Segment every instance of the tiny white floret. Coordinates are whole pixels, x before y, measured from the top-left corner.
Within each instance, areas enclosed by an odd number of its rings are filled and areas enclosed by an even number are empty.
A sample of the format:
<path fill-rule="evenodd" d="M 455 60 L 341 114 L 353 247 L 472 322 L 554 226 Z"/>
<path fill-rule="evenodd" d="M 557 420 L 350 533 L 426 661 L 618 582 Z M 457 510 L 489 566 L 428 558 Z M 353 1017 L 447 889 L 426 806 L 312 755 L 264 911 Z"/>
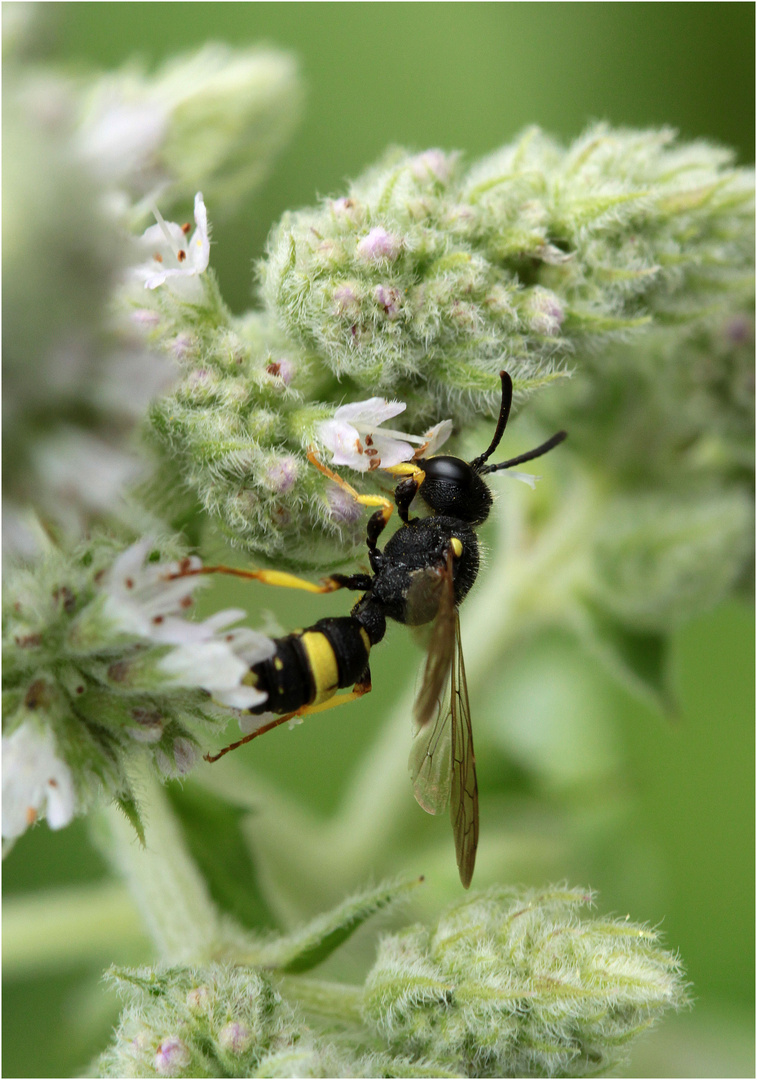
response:
<path fill-rule="evenodd" d="M 68 765 L 58 756 L 54 733 L 48 728 L 27 720 L 10 735 L 2 737 L 2 836 L 11 839 L 18 837 L 39 818 L 46 817 L 49 827 L 56 830 L 68 825 L 76 813 L 76 801 L 73 777 Z"/>
<path fill-rule="evenodd" d="M 406 403 L 374 397 L 365 401 L 346 404 L 337 409 L 332 419 L 322 422 L 317 429 L 318 437 L 331 452 L 333 464 L 348 466 L 360 472 L 372 471 L 378 468 L 386 469 L 426 452 L 433 443 L 435 449 L 448 437 L 452 429 L 452 421 L 443 421 L 421 437 L 385 428 L 379 430 L 381 424 L 404 411 Z M 413 447 L 412 443 L 419 444 L 419 450 Z"/>
<path fill-rule="evenodd" d="M 143 282 L 146 289 L 154 289 L 171 279 L 181 280 L 191 278 L 203 273 L 209 265 L 210 245 L 208 219 L 202 193 L 198 192 L 195 197 L 194 209 L 195 229 L 191 237 L 187 239 L 187 228 L 172 222 L 165 222 L 156 207 L 152 208 L 157 221 L 145 231 L 139 244 L 149 252 L 148 261 L 136 267 L 134 273 Z"/>

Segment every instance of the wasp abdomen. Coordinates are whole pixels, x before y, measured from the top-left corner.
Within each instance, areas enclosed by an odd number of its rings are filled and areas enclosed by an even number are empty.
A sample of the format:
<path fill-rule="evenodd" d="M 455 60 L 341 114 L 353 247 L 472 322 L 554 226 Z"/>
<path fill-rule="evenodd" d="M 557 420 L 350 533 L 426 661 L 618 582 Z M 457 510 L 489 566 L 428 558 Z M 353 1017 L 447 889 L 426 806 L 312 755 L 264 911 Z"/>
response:
<path fill-rule="evenodd" d="M 294 712 L 304 706 L 317 704 L 330 698 L 339 690 L 357 683 L 367 668 L 370 649 L 370 642 L 366 631 L 354 617 L 323 618 L 312 627 L 275 640 L 276 651 L 272 657 L 253 666 L 250 670 L 249 681 L 268 694 L 267 700 L 249 711 L 253 713 L 273 712 L 278 713 Z"/>

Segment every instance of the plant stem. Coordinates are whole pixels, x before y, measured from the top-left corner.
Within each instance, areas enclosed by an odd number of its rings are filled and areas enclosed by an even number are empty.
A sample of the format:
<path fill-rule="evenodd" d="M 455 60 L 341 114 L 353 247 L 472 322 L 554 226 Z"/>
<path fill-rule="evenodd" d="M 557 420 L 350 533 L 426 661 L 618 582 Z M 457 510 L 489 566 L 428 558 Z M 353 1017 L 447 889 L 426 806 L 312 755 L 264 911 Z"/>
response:
<path fill-rule="evenodd" d="M 226 942 L 219 913 L 211 899 L 204 881 L 189 853 L 178 822 L 160 785 L 144 768 L 137 779 L 146 825 L 146 848 L 141 847 L 132 827 L 115 807 L 108 808 L 102 815 L 104 849 L 107 856 L 128 884 L 162 959 L 172 963 L 197 962 L 203 957 L 212 957 L 222 950 Z"/>

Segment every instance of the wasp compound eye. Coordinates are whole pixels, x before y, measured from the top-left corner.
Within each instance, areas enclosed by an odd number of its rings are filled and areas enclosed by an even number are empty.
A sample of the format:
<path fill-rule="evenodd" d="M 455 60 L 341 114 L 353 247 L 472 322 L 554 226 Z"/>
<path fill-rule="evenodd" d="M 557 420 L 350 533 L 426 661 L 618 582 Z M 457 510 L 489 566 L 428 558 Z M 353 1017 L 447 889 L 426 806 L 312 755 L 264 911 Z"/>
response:
<path fill-rule="evenodd" d="M 473 524 L 479 524 L 486 520 L 492 505 L 492 496 L 487 486 L 470 464 L 459 458 L 441 455 L 420 462 L 425 475 L 419 491 L 420 496 L 428 506 L 438 514 L 448 515 Z"/>

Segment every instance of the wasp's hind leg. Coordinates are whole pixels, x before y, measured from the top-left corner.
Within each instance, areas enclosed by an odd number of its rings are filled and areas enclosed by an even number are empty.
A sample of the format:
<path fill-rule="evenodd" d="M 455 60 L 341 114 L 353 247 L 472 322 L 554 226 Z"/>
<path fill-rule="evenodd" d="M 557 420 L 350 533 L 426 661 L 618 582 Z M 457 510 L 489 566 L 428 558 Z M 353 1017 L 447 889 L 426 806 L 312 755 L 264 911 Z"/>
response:
<path fill-rule="evenodd" d="M 230 752 L 248 743 L 278 726 L 290 721 L 302 719 L 309 715 L 323 712 L 341 705 L 347 704 L 364 696 L 372 690 L 370 670 L 367 665 L 365 670 L 351 692 L 333 697 L 316 705 L 303 706 L 301 709 L 279 716 L 267 723 L 262 725 L 242 738 L 225 747 L 216 753 L 204 755 L 204 759 L 210 763 L 215 762 Z"/>

